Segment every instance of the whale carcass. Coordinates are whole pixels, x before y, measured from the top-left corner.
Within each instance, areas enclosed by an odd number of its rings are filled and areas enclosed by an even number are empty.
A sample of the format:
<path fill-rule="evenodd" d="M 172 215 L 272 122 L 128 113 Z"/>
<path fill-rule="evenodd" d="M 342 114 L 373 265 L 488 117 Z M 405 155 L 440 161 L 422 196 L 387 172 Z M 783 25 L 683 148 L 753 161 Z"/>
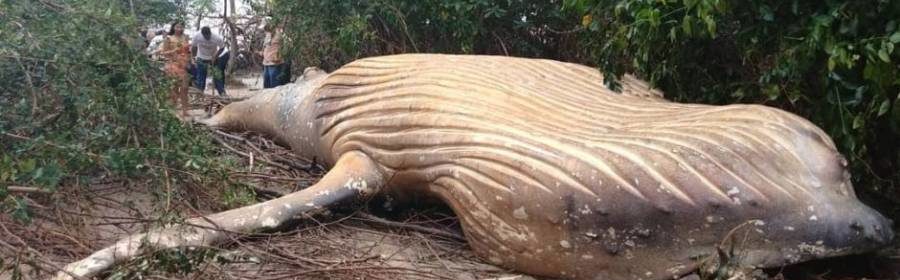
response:
<path fill-rule="evenodd" d="M 845 161 L 827 134 L 810 122 L 788 112 L 759 105 L 716 106 L 670 102 L 633 76 L 625 78 L 621 92 L 611 91 L 602 84 L 603 76 L 593 68 L 558 61 L 490 56 L 407 54 L 359 59 L 329 74 L 310 75 L 292 85 L 264 92 L 248 100 L 231 104 L 203 123 L 225 129 L 258 131 L 269 135 L 304 156 L 323 160 L 331 169 L 315 186 L 274 200 L 191 220 L 200 227 L 174 226 L 132 236 L 67 267 L 60 277 L 93 275 L 148 248 L 207 245 L 225 238 L 221 230 L 244 232 L 276 227 L 300 214 L 358 197 L 390 192 L 425 194 L 447 203 L 459 217 L 467 240 L 475 252 L 488 262 L 533 275 L 580 279 L 671 279 L 692 271 L 735 231 L 741 231 L 742 264 L 763 267 L 780 266 L 812 259 L 856 253 L 877 248 L 893 240 L 891 222 L 856 199 Z"/>

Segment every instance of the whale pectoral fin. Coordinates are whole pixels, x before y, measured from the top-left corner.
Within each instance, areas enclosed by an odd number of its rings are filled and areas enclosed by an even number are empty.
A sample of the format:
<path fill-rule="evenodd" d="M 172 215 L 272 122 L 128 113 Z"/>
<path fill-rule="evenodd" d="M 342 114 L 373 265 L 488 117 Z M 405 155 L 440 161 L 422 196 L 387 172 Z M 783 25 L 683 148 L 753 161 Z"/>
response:
<path fill-rule="evenodd" d="M 181 224 L 172 225 L 127 237 L 108 247 L 96 252 L 88 257 L 68 265 L 56 275 L 55 279 L 91 278 L 114 265 L 131 259 L 149 249 L 154 250 L 192 246 L 207 246 L 226 239 L 228 233 L 249 233 L 257 230 L 277 227 L 294 217 L 303 214 L 310 214 L 340 202 L 373 194 L 379 191 L 384 184 L 385 178 L 378 165 L 366 155 L 360 152 L 354 151 L 343 154 L 333 168 L 318 182 L 309 188 L 268 201 L 206 216 L 190 219 Z"/>

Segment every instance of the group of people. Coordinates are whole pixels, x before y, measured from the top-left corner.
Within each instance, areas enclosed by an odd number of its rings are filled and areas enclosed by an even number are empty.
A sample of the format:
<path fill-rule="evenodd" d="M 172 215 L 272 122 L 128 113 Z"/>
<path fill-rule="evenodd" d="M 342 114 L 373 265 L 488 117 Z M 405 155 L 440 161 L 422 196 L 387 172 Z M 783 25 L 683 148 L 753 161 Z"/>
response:
<path fill-rule="evenodd" d="M 193 80 L 193 86 L 205 92 L 210 69 L 214 69 L 212 75 L 214 86 L 219 95 L 225 96 L 225 70 L 231 55 L 222 37 L 212 33 L 208 26 L 202 27 L 199 33 L 190 38 L 184 33 L 184 22 L 176 21 L 169 26 L 168 32 L 159 32 L 147 45 L 147 54 L 165 61 L 164 72 L 176 80 L 171 96 L 172 102 L 181 108 L 181 117 L 187 116 L 188 100 L 188 88 Z M 264 88 L 276 87 L 290 82 L 290 64 L 285 62 L 280 53 L 282 41 L 282 28 L 266 27 L 267 34 L 263 52 L 263 70 Z"/>

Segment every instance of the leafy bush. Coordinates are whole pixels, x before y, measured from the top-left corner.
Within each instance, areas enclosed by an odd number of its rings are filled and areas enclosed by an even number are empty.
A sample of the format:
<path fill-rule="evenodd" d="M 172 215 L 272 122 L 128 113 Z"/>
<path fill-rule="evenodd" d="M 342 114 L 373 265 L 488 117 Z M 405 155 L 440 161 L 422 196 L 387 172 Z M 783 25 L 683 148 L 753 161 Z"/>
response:
<path fill-rule="evenodd" d="M 565 31 L 554 27 L 563 26 L 572 27 L 576 19 L 559 9 L 559 4 L 551 1 L 524 0 L 514 1 L 462 0 L 447 1 L 429 0 L 371 0 L 301 1 L 280 0 L 274 2 L 272 10 L 277 18 L 285 22 L 287 35 L 291 43 L 287 44 L 287 52 L 298 59 L 301 65 L 316 65 L 330 70 L 360 57 L 384 54 L 419 52 L 502 54 L 532 57 L 561 57 L 573 55 L 575 49 Z"/>
<path fill-rule="evenodd" d="M 181 185 L 185 183 L 201 183 L 216 178 L 217 170 L 207 157 L 212 152 L 211 145 L 203 133 L 181 123 L 171 112 L 167 103 L 170 86 L 157 65 L 151 63 L 141 51 L 142 43 L 138 37 L 138 26 L 127 8 L 118 0 L 13 0 L 0 2 L 0 125 L 0 201 L 18 217 L 27 220 L 27 212 L 20 197 L 9 195 L 8 186 L 13 186 L 51 191 L 62 185 L 88 185 L 96 183 L 98 178 L 120 178 L 152 185 Z M 176 170 L 188 170 L 191 175 Z"/>

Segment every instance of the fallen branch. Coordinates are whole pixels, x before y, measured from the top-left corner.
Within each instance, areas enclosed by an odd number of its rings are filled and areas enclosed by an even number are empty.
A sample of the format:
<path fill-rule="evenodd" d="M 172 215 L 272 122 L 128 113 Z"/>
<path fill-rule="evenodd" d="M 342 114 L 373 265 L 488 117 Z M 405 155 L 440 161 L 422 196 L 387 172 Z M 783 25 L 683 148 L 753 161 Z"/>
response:
<path fill-rule="evenodd" d="M 31 141 L 35 141 L 36 139 L 30 137 L 9 133 L 4 131 L 1 135 L 21 140 Z M 41 140 L 42 143 L 56 148 L 63 149 L 75 149 L 75 148 L 63 146 L 49 141 Z M 80 151 L 88 155 L 99 159 L 103 159 L 104 157 L 100 155 L 86 151 Z"/>
<path fill-rule="evenodd" d="M 237 97 L 229 96 L 209 95 L 204 95 L 205 98 L 213 99 L 214 100 L 224 104 L 228 104 L 234 102 L 243 101 L 250 97 Z"/>

